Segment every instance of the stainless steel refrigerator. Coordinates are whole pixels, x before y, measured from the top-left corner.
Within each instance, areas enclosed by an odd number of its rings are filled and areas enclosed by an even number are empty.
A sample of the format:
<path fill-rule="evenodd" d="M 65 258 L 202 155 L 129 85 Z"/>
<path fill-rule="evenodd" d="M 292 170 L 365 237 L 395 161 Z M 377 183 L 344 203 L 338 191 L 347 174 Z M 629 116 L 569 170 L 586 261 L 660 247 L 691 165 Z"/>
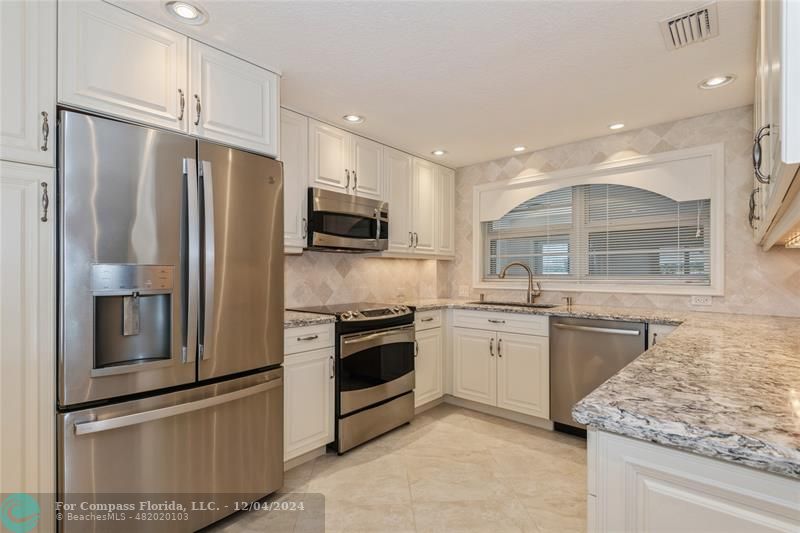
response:
<path fill-rule="evenodd" d="M 59 216 L 58 453 L 60 495 L 150 494 L 155 495 L 194 494 L 201 498 L 259 497 L 281 487 L 283 474 L 283 188 L 281 163 L 269 158 L 173 133 L 63 109 L 59 114 L 58 197 Z M 187 523 L 148 524 L 146 530 L 192 530 L 230 513 L 232 509 L 201 513 Z M 63 531 L 92 531 L 93 524 L 63 524 Z M 138 530 L 141 524 L 115 524 L 115 531 Z"/>

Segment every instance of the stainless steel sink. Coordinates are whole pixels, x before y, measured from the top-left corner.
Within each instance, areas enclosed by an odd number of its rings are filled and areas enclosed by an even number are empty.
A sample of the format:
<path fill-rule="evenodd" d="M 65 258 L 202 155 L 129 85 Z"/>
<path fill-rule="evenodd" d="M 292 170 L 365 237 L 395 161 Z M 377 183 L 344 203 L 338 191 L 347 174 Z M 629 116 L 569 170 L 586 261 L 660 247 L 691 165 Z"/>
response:
<path fill-rule="evenodd" d="M 558 307 L 558 304 L 535 303 L 515 302 L 491 301 L 471 301 L 467 304 L 499 305 L 508 306 L 547 309 L 551 308 Z"/>

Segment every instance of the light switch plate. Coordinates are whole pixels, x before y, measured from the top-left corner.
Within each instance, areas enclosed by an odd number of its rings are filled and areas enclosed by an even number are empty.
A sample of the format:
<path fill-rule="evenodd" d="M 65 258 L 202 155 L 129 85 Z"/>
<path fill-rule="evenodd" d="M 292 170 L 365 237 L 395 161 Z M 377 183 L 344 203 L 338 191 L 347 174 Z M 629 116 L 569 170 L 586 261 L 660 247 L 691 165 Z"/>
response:
<path fill-rule="evenodd" d="M 469 297 L 469 286 L 465 285 L 459 285 L 458 290 L 458 296 L 461 297 Z"/>
<path fill-rule="evenodd" d="M 712 296 L 691 296 L 691 306 L 712 306 Z"/>

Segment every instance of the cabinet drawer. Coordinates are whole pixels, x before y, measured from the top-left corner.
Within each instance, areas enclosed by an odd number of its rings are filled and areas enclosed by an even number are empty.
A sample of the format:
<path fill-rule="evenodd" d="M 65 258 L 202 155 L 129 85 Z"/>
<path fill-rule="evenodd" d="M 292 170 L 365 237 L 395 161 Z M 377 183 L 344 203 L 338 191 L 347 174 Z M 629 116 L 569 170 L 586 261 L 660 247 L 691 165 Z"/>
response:
<path fill-rule="evenodd" d="M 330 347 L 334 346 L 334 325 L 331 323 L 284 329 L 284 354 L 287 355 Z"/>
<path fill-rule="evenodd" d="M 415 327 L 417 331 L 421 331 L 434 328 L 441 326 L 442 318 L 442 314 L 441 310 L 433 310 L 431 311 L 424 311 L 415 313 Z"/>
<path fill-rule="evenodd" d="M 516 313 L 509 313 L 485 311 L 463 310 L 454 310 L 454 326 L 461 327 L 533 335 L 548 336 L 548 328 L 549 320 L 547 316 L 528 315 Z"/>

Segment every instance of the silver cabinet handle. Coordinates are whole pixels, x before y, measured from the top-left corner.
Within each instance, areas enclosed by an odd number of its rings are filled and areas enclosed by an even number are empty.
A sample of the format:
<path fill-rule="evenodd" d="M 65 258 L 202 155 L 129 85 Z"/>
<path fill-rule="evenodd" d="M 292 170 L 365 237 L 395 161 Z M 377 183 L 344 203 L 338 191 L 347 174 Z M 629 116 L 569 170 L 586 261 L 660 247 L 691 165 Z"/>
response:
<path fill-rule="evenodd" d="M 489 339 L 489 344 L 490 356 L 493 357 L 494 355 L 494 339 L 492 338 Z"/>
<path fill-rule="evenodd" d="M 416 232 L 414 232 L 414 247 L 415 249 L 418 245 L 418 233 Z"/>
<path fill-rule="evenodd" d="M 305 239 L 307 238 L 307 233 L 308 227 L 307 218 L 303 217 L 302 220 L 302 238 Z"/>
<path fill-rule="evenodd" d="M 244 389 L 196 401 L 113 418 L 103 420 L 77 423 L 74 424 L 75 435 L 85 435 L 144 423 L 184 414 L 212 407 L 244 398 L 282 386 L 283 381 L 282 377 Z"/>
<path fill-rule="evenodd" d="M 434 318 L 432 317 L 426 317 L 428 318 L 423 318 L 422 317 L 421 322 L 429 322 L 434 320 Z"/>
<path fill-rule="evenodd" d="M 653 345 L 654 347 L 657 343 L 657 340 L 658 334 L 659 333 L 655 332 L 653 334 Z"/>
<path fill-rule="evenodd" d="M 180 96 L 179 111 L 178 121 L 182 121 L 184 117 L 185 101 L 185 97 L 183 92 L 182 89 L 178 89 L 179 95 Z"/>
<path fill-rule="evenodd" d="M 755 196 L 760 192 L 760 188 L 757 187 L 752 190 L 749 201 L 749 209 L 748 220 L 749 224 L 752 229 L 756 229 L 754 222 L 760 220 L 760 217 L 756 215 L 756 207 Z"/>
<path fill-rule="evenodd" d="M 319 335 L 315 334 L 313 335 L 305 336 L 301 337 L 297 337 L 297 341 L 310 341 L 319 338 Z"/>
<path fill-rule="evenodd" d="M 621 335 L 636 336 L 640 335 L 640 330 L 633 330 L 584 326 L 561 324 L 558 323 L 553 325 L 555 328 L 565 330 L 589 332 Z"/>
<path fill-rule="evenodd" d="M 415 358 L 418 356 L 419 352 L 419 345 L 418 340 L 415 340 L 414 343 L 414 356 Z"/>
<path fill-rule="evenodd" d="M 49 126 L 48 114 L 45 110 L 41 112 L 42 120 L 42 129 L 43 143 L 41 147 L 40 147 L 42 151 L 48 151 Z"/>
<path fill-rule="evenodd" d="M 357 175 L 356 170 L 354 170 L 352 171 L 354 184 L 353 185 L 353 191 L 355 192 L 357 189 Z"/>
<path fill-rule="evenodd" d="M 41 182 L 42 191 L 41 204 L 43 212 L 42 216 L 40 220 L 43 222 L 47 222 L 48 220 L 49 196 L 48 191 L 48 184 L 45 182 Z"/>
<path fill-rule="evenodd" d="M 756 179 L 761 183 L 767 184 L 770 183 L 770 175 L 764 175 L 761 171 L 762 150 L 761 143 L 762 138 L 770 135 L 770 125 L 766 125 L 759 129 L 754 139 L 752 156 L 755 175 Z"/>
<path fill-rule="evenodd" d="M 195 126 L 199 125 L 201 116 L 202 108 L 200 100 L 198 95 L 196 94 L 195 93 L 194 98 L 196 102 L 196 118 L 194 122 Z"/>
<path fill-rule="evenodd" d="M 498 357 L 502 357 L 502 338 L 501 338 L 499 339 L 498 340 L 497 349 L 497 353 Z"/>
<path fill-rule="evenodd" d="M 333 355 L 332 354 L 329 358 L 330 364 L 330 379 L 334 379 L 335 375 L 335 363 Z"/>
<path fill-rule="evenodd" d="M 411 232 L 409 232 L 409 242 L 408 246 L 409 248 L 413 247 L 413 233 Z"/>
<path fill-rule="evenodd" d="M 496 324 L 505 324 L 506 321 L 505 320 L 493 319 L 488 319 L 488 322 Z"/>
<path fill-rule="evenodd" d="M 349 190 L 350 186 L 350 173 L 349 169 L 345 169 L 346 175 L 346 190 Z"/>
<path fill-rule="evenodd" d="M 214 329 L 213 325 L 215 305 L 215 232 L 214 209 L 214 197 L 212 173 L 212 164 L 208 161 L 202 161 L 200 178 L 203 188 L 203 204 L 204 214 L 203 218 L 204 236 L 203 243 L 205 262 L 205 275 L 203 295 L 203 317 L 202 321 L 203 327 L 198 350 L 201 360 L 210 359 L 213 355 L 213 349 L 208 349 L 214 346 Z"/>

